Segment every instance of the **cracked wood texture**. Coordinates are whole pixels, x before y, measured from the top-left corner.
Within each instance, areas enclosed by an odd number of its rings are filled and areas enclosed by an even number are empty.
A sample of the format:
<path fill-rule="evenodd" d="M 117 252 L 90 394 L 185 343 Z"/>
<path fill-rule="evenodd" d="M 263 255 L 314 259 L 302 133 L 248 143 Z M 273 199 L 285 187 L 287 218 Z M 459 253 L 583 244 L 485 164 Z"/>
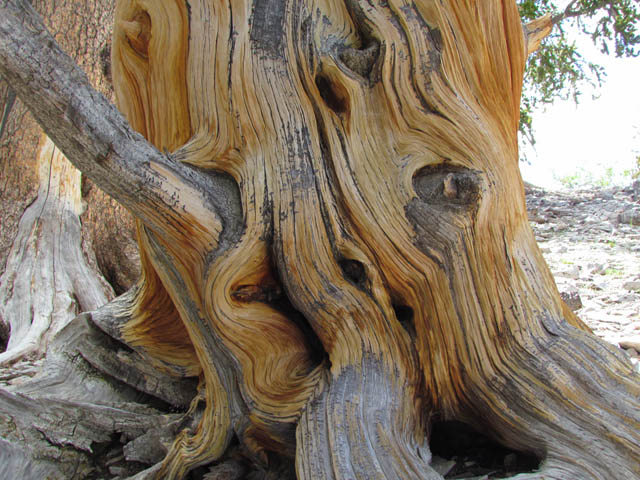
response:
<path fill-rule="evenodd" d="M 49 133 L 70 159 L 138 217 L 143 278 L 127 309 L 128 322 L 113 329 L 113 335 L 153 359 L 153 366 L 175 376 L 200 375 L 206 406 L 197 429 L 180 432 L 163 461 L 135 478 L 182 478 L 193 468 L 219 460 L 234 441 L 255 461 L 273 473 L 295 460 L 296 476 L 303 479 L 442 478 L 430 465 L 429 425 L 436 419 L 465 421 L 509 447 L 535 455 L 541 462 L 537 471 L 521 474 L 518 479 L 633 478 L 640 477 L 640 385 L 625 357 L 590 333 L 561 300 L 527 222 L 523 187 L 518 168 L 517 131 L 525 55 L 540 41 L 538 33 L 528 38 L 513 0 L 412 1 L 314 0 L 146 0 L 117 0 L 112 55 L 113 80 L 119 109 L 156 150 L 134 136 L 101 99 L 80 88 L 61 88 L 48 70 L 42 81 L 54 82 L 55 101 L 31 103 L 42 123 L 57 114 Z M 0 73 L 26 85 L 17 92 L 24 96 L 36 89 L 0 44 Z M 9 21 L 0 20 L 0 33 L 7 34 Z M 75 107 L 60 111 L 62 101 Z"/>
<path fill-rule="evenodd" d="M 118 1 L 113 54 L 114 78 L 119 106 L 134 127 L 159 148 L 173 150 L 178 161 L 231 174 L 240 190 L 244 227 L 230 247 L 212 252 L 147 231 L 142 245 L 145 275 L 153 285 L 140 300 L 143 306 L 170 296 L 194 346 L 193 368 L 203 368 L 210 408 L 195 436 L 179 440 L 162 469 L 167 476 L 180 476 L 191 467 L 221 454 L 232 430 L 259 455 L 292 454 L 292 430 L 302 414 L 297 429 L 297 471 L 300 478 L 433 478 L 426 434 L 430 417 L 463 419 L 490 432 L 504 443 L 544 458 L 540 478 L 638 475 L 638 387 L 622 359 L 591 336 L 562 303 L 528 226 L 517 154 L 518 109 L 527 45 L 514 1 L 413 2 L 305 1 L 167 1 L 160 7 L 141 1 Z M 163 326 L 171 320 L 146 317 L 127 326 L 127 337 L 162 355 L 160 345 L 184 340 Z M 268 295 L 283 295 L 311 327 L 327 356 L 319 364 L 304 329 Z M 235 408 L 245 411 L 240 425 L 232 413 Z M 398 318 L 401 307 L 411 318 Z"/>

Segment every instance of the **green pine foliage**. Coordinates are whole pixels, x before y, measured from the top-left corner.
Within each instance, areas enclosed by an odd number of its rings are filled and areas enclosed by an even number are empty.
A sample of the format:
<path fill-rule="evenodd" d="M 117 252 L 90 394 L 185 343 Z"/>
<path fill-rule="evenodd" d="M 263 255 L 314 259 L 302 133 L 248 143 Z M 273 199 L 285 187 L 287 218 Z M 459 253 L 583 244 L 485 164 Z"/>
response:
<path fill-rule="evenodd" d="M 640 0 L 553 0 L 519 0 L 518 4 L 524 24 L 545 14 L 551 14 L 554 28 L 551 34 L 544 40 L 539 49 L 529 57 L 525 75 L 525 86 L 521 107 L 520 130 L 525 140 L 533 144 L 535 140 L 532 133 L 532 112 L 541 105 L 551 103 L 556 99 L 565 99 L 572 98 L 577 102 L 582 89 L 587 85 L 599 86 L 606 73 L 602 67 L 586 59 L 566 34 L 566 26 L 574 26 L 585 35 L 588 35 L 603 53 L 614 54 L 618 57 L 637 57 L 640 53 Z"/>

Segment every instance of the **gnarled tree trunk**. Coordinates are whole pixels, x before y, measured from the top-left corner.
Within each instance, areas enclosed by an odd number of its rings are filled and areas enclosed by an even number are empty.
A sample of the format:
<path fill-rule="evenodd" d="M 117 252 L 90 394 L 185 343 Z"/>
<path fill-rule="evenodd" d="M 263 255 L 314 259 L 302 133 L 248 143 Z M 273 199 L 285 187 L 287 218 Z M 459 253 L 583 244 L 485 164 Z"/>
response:
<path fill-rule="evenodd" d="M 205 406 L 196 429 L 180 431 L 162 460 L 138 477 L 181 478 L 196 467 L 218 461 L 237 443 L 246 456 L 272 474 L 285 475 L 294 458 L 298 478 L 442 478 L 431 463 L 430 427 L 434 419 L 460 420 L 481 429 L 508 447 L 535 455 L 541 462 L 537 470 L 517 478 L 634 478 L 640 475 L 638 380 L 621 354 L 591 334 L 563 303 L 528 226 L 517 152 L 518 113 L 525 58 L 546 27 L 543 21 L 528 29 L 522 27 L 514 0 L 383 2 L 313 0 L 164 1 L 118 0 L 111 62 L 118 105 L 132 126 L 156 147 L 146 144 L 75 72 L 64 77 L 46 66 L 54 62 L 72 68 L 38 26 L 21 29 L 22 22 L 37 22 L 23 2 L 4 0 L 0 9 L 0 73 L 11 81 L 55 142 L 80 169 L 139 218 L 143 279 L 139 287 L 93 318 L 94 323 L 167 375 L 200 377 Z"/>

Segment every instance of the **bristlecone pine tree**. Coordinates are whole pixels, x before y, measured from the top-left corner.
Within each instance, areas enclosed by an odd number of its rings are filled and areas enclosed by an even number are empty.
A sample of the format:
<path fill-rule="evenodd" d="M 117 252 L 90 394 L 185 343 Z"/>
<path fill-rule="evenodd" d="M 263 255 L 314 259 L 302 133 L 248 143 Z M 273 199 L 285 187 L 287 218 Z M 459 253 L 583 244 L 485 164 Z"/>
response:
<path fill-rule="evenodd" d="M 194 475 L 199 478 L 442 479 L 431 462 L 433 420 L 464 421 L 509 448 L 536 456 L 540 465 L 518 479 L 628 479 L 640 477 L 640 383 L 623 356 L 588 331 L 563 303 L 528 225 L 517 151 L 519 103 L 525 59 L 552 26 L 548 17 L 523 27 L 514 0 L 429 0 L 372 2 L 361 0 L 117 0 L 112 51 L 113 78 L 118 107 L 129 123 L 100 95 L 55 44 L 26 0 L 0 0 L 0 72 L 71 162 L 137 217 L 143 273 L 138 286 L 100 309 L 77 317 L 52 342 L 42 374 L 0 395 L 0 472 L 7 478 L 125 477 L 171 479 Z M 172 406 L 183 413 L 161 413 Z"/>

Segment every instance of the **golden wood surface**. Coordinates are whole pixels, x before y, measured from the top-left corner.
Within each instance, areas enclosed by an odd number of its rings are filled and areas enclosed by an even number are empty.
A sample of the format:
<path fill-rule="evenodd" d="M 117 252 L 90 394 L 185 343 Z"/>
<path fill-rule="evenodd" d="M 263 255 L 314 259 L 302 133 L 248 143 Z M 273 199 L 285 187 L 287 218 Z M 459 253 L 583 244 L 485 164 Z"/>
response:
<path fill-rule="evenodd" d="M 439 478 L 428 466 L 428 430 L 431 417 L 464 420 L 487 431 L 509 447 L 532 452 L 544 461 L 540 478 L 611 478 L 608 474 L 638 475 L 638 382 L 629 379 L 630 368 L 617 353 L 592 336 L 562 301 L 528 224 L 518 162 L 517 127 L 525 57 L 541 39 L 546 23 L 523 29 L 515 1 L 309 1 L 118 0 L 113 50 L 113 77 L 119 105 L 131 124 L 159 149 L 166 149 L 181 162 L 230 175 L 239 187 L 243 227 L 234 242 L 219 241 L 226 227 L 214 205 L 205 204 L 161 232 L 139 225 L 143 270 L 142 288 L 132 320 L 124 329 L 126 339 L 186 375 L 201 374 L 207 407 L 197 433 L 182 433 L 168 454 L 159 477 L 180 478 L 192 467 L 220 458 L 234 433 L 255 458 L 267 465 L 273 455 L 295 456 L 299 478 Z M 605 450 L 606 462 L 586 460 Z"/>

